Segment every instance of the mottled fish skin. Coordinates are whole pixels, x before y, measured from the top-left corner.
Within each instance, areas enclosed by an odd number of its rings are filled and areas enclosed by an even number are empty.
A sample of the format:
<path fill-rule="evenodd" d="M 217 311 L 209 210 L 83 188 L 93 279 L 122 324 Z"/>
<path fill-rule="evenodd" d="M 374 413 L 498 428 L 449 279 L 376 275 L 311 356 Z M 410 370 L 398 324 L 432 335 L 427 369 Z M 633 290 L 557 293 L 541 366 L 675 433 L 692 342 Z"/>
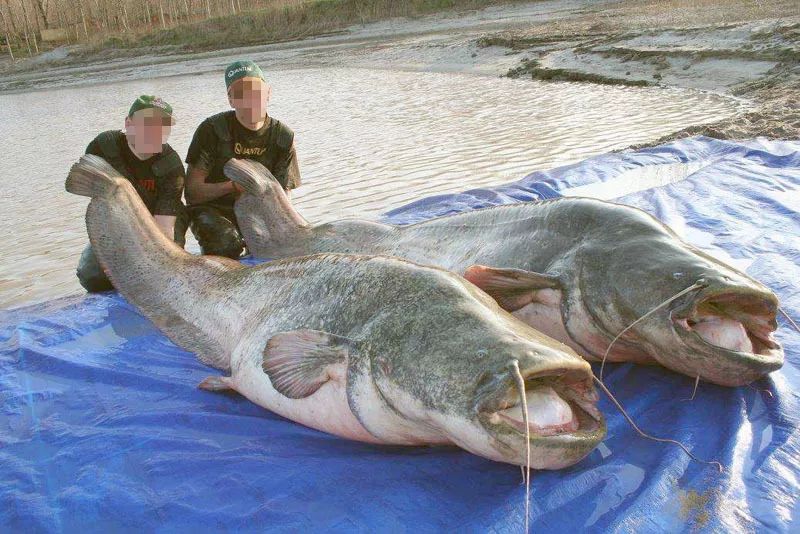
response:
<path fill-rule="evenodd" d="M 368 442 L 410 445 L 453 444 L 492 460 L 524 465 L 525 433 L 499 416 L 520 403 L 511 372 L 514 361 L 536 391 L 557 392 L 562 416 L 568 402 L 573 419 L 570 432 L 551 428 L 530 434 L 533 468 L 554 469 L 574 464 L 587 455 L 605 436 L 605 423 L 597 408 L 589 365 L 567 347 L 520 322 L 467 280 L 448 271 L 391 257 L 336 254 L 320 254 L 247 267 L 230 260 L 189 255 L 160 232 L 132 186 L 97 156 L 83 156 L 70 172 L 66 186 L 69 192 L 92 197 L 86 216 L 90 240 L 104 268 L 119 291 L 180 346 L 196 352 L 204 362 L 230 371 L 230 376 L 208 378 L 201 386 L 209 390 L 234 389 L 255 403 L 302 424 L 346 438 Z M 546 419 L 553 407 L 528 403 L 535 422 L 538 408 Z"/>
<path fill-rule="evenodd" d="M 674 232 L 644 211 L 628 206 L 587 198 L 564 198 L 480 209 L 406 226 L 396 226 L 361 220 L 341 220 L 318 225 L 309 224 L 298 214 L 268 171 L 255 162 L 232 160 L 226 166 L 226 174 L 246 189 L 235 205 L 240 226 L 250 251 L 257 257 L 273 259 L 326 252 L 392 255 L 458 272 L 496 298 L 501 305 L 532 326 L 566 344 L 590 361 L 602 360 L 615 336 L 647 314 L 613 344 L 606 360 L 659 364 L 681 373 L 726 386 L 745 385 L 783 366 L 784 352 L 771 335 L 777 327 L 777 296 L 759 282 L 682 241 Z M 717 347 L 713 341 L 737 338 L 726 333 L 693 328 L 698 324 L 743 330 L 750 340 Z M 525 273 L 544 275 L 524 285 Z M 671 297 L 691 287 L 691 291 L 670 302 Z M 751 344 L 754 352 L 742 351 Z"/>

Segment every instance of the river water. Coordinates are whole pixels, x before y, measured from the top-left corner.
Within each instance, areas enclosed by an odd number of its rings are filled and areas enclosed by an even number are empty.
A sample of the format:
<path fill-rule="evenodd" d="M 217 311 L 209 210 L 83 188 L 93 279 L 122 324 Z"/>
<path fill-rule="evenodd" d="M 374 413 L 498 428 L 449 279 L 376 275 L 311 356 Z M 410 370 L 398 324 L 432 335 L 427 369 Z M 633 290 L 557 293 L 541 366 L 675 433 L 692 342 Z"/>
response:
<path fill-rule="evenodd" d="M 716 95 L 677 89 L 623 87 L 568 83 L 548 83 L 462 74 L 327 67 L 269 71 L 273 92 L 270 113 L 294 129 L 304 186 L 295 191 L 294 201 L 305 217 L 315 222 L 353 216 L 372 217 L 421 197 L 516 180 L 531 172 L 582 160 L 586 157 L 654 139 L 691 124 L 720 120 L 733 114 L 742 104 Z M 184 156 L 195 128 L 205 117 L 228 108 L 221 72 L 127 81 L 0 96 L 0 136 L 5 147 L 0 174 L 3 186 L 0 207 L 4 229 L 0 236 L 0 309 L 81 292 L 73 272 L 80 252 L 87 240 L 83 219 L 87 199 L 64 192 L 65 173 L 97 132 L 122 126 L 129 105 L 138 94 L 157 94 L 172 104 L 178 121 L 169 143 Z"/>

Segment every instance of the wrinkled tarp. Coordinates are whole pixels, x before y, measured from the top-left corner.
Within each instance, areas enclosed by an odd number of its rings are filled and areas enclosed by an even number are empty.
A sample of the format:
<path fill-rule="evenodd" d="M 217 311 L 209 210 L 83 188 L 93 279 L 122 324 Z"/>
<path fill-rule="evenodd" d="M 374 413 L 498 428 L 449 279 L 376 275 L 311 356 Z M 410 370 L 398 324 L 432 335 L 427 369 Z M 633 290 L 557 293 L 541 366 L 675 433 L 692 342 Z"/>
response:
<path fill-rule="evenodd" d="M 519 468 L 488 461 L 454 448 L 411 448 L 365 445 L 329 436 L 280 418 L 236 395 L 213 394 L 195 388 L 202 379 L 214 372 L 171 343 L 117 294 L 69 298 L 0 313 L 0 531 L 309 531 L 473 531 L 520 532 L 523 527 L 524 494 Z M 787 350 L 784 368 L 750 387 L 728 389 L 702 383 L 692 402 L 693 380 L 663 369 L 611 364 L 606 370 L 607 383 L 644 430 L 684 441 L 698 457 L 722 461 L 726 472 L 690 460 L 675 446 L 640 439 L 605 397 L 600 401 L 609 423 L 608 437 L 585 461 L 565 470 L 534 472 L 532 486 L 532 530 L 538 532 L 748 530 L 798 531 L 800 337 L 781 316 L 778 337 Z M 696 138 L 636 152 L 601 155 L 578 164 L 532 175 L 505 186 L 425 199 L 388 213 L 387 220 L 401 224 L 482 206 L 591 192 L 648 210 L 693 243 L 744 270 L 773 289 L 792 318 L 800 318 L 800 142 L 730 142 Z"/>

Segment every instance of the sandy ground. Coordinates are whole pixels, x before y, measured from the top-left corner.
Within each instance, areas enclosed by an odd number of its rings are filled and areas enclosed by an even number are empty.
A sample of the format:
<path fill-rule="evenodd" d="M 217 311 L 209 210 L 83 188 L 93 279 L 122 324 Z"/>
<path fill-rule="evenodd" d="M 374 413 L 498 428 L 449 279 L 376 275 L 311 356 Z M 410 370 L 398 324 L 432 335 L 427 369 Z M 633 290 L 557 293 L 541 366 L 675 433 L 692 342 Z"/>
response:
<path fill-rule="evenodd" d="M 339 33 L 294 41 L 193 53 L 187 53 L 176 47 L 152 47 L 133 49 L 110 49 L 91 54 L 81 46 L 62 47 L 32 58 L 27 58 L 11 63 L 5 55 L 0 60 L 0 92 L 12 92 L 95 83 L 124 79 L 140 78 L 215 70 L 231 57 L 257 57 L 277 68 L 301 68 L 307 66 L 348 65 L 390 69 L 414 69 L 500 75 L 516 63 L 515 53 L 496 46 L 483 51 L 477 44 L 478 38 L 491 32 L 524 28 L 533 21 L 546 21 L 573 16 L 588 6 L 605 4 L 604 0 L 548 0 L 460 13 L 443 14 L 416 19 L 401 18 L 349 28 Z"/>
<path fill-rule="evenodd" d="M 700 134 L 718 138 L 736 139 L 760 137 L 800 139 L 800 2 L 792 1 L 759 2 L 732 0 L 694 0 L 690 1 L 626 1 L 609 4 L 600 9 L 586 10 L 566 19 L 535 24 L 523 29 L 511 29 L 485 36 L 480 43 L 487 47 L 502 46 L 522 54 L 520 64 L 508 72 L 508 76 L 635 85 L 669 85 L 707 90 L 745 98 L 754 103 L 754 108 L 734 118 L 705 126 L 691 126 L 658 140 L 655 144 L 678 138 Z"/>
<path fill-rule="evenodd" d="M 755 104 L 740 116 L 710 125 L 688 127 L 658 141 L 699 134 L 722 138 L 800 138 L 800 2 L 736 0 L 606 1 L 550 0 L 455 14 L 451 13 L 411 20 L 399 19 L 350 28 L 343 32 L 298 41 L 190 54 L 172 48 L 113 50 L 87 55 L 80 47 L 60 48 L 35 58 L 0 65 L 0 92 L 15 92 L 221 70 L 232 58 L 246 56 L 257 60 L 266 70 L 336 65 L 382 69 L 469 73 L 477 75 L 525 77 L 593 83 L 677 86 L 721 93 L 747 99 Z"/>

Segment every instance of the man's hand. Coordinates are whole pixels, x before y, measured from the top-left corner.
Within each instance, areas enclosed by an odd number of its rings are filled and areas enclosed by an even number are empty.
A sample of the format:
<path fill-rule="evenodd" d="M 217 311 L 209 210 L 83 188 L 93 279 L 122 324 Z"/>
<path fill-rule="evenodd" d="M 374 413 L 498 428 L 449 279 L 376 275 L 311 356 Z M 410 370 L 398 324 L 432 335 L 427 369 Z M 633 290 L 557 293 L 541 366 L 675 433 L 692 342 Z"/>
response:
<path fill-rule="evenodd" d="M 174 227 L 176 219 L 176 216 L 158 215 L 154 215 L 155 222 L 163 234 L 168 237 L 170 241 L 174 240 Z"/>
<path fill-rule="evenodd" d="M 202 167 L 189 165 L 189 168 L 186 181 L 186 200 L 189 205 L 201 204 L 218 198 L 235 191 L 230 182 L 210 183 L 205 183 L 209 173 L 208 169 Z"/>

